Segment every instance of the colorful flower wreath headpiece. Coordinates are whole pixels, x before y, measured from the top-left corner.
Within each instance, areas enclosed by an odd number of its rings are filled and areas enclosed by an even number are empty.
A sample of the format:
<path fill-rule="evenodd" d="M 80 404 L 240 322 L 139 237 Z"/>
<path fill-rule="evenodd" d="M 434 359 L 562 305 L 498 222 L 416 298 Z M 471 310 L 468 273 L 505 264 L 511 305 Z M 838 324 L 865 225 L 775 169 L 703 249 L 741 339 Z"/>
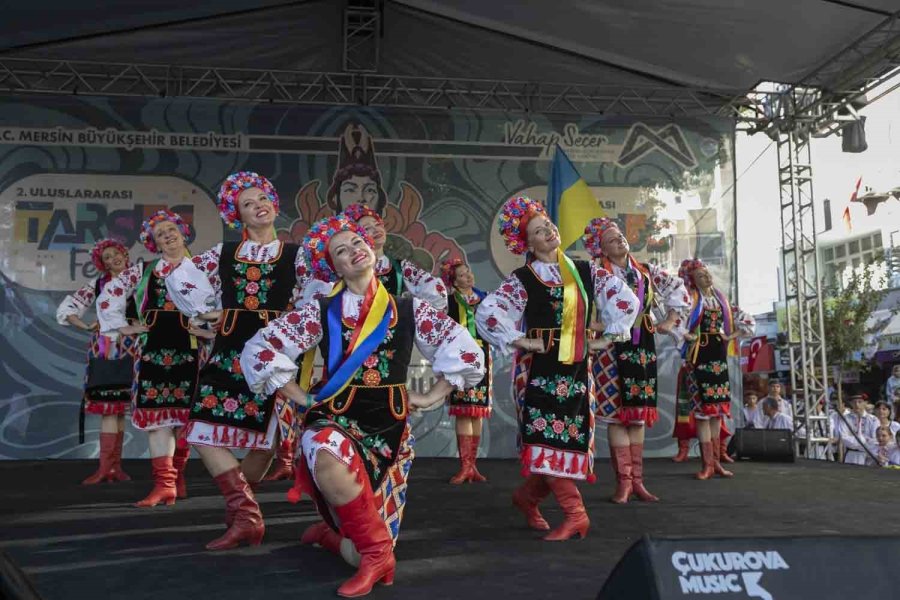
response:
<path fill-rule="evenodd" d="M 268 179 L 254 172 L 246 171 L 242 171 L 230 174 L 223 183 L 218 194 L 218 208 L 220 216 L 230 229 L 241 229 L 243 225 L 240 219 L 240 215 L 237 204 L 238 196 L 245 190 L 251 188 L 259 188 L 272 202 L 277 213 L 279 209 L 279 199 L 276 189 Z"/>
<path fill-rule="evenodd" d="M 593 218 L 585 228 L 582 239 L 586 249 L 593 258 L 598 258 L 602 256 L 601 244 L 602 236 L 608 231 L 612 229 L 620 230 L 618 224 L 610 218 L 605 217 Z"/>
<path fill-rule="evenodd" d="M 339 278 L 334 268 L 328 249 L 329 242 L 336 234 L 345 231 L 351 231 L 363 238 L 370 248 L 374 248 L 374 244 L 370 236 L 355 222 L 349 219 L 344 213 L 334 216 L 330 216 L 318 221 L 311 226 L 303 240 L 303 248 L 307 263 L 316 277 L 325 281 L 335 281 Z"/>
<path fill-rule="evenodd" d="M 91 251 L 91 260 L 98 272 L 103 273 L 108 272 L 103 262 L 102 257 L 104 250 L 111 247 L 116 249 L 123 254 L 125 258 L 126 268 L 130 266 L 130 261 L 127 248 L 118 240 L 114 239 L 103 239 L 95 244 Z"/>
<path fill-rule="evenodd" d="M 702 268 L 707 268 L 704 262 L 698 258 L 694 258 L 692 259 L 686 259 L 682 261 L 678 271 L 678 276 L 684 281 L 685 285 L 688 289 L 693 289 L 695 286 L 692 277 L 692 273 L 696 270 Z"/>
<path fill-rule="evenodd" d="M 466 262 L 460 258 L 455 258 L 444 261 L 441 265 L 440 272 L 441 278 L 449 290 L 452 290 L 454 286 L 456 268 L 460 266 L 465 266 Z"/>
<path fill-rule="evenodd" d="M 384 226 L 383 218 L 373 209 L 365 205 L 356 203 L 348 206 L 342 211 L 347 217 L 349 219 L 355 223 L 359 223 L 360 220 L 365 217 L 370 217 L 375 219 L 379 225 Z"/>
<path fill-rule="evenodd" d="M 546 215 L 542 204 L 525 196 L 518 196 L 508 199 L 502 209 L 499 220 L 499 232 L 503 237 L 509 251 L 518 255 L 524 254 L 528 250 L 527 235 L 527 225 L 530 219 L 537 215 Z"/>
<path fill-rule="evenodd" d="M 153 228 L 160 223 L 168 220 L 176 225 L 187 241 L 189 234 L 189 228 L 180 215 L 167 209 L 163 209 L 158 211 L 148 219 L 143 222 L 139 239 L 146 249 L 152 253 L 160 253 L 152 234 Z"/>

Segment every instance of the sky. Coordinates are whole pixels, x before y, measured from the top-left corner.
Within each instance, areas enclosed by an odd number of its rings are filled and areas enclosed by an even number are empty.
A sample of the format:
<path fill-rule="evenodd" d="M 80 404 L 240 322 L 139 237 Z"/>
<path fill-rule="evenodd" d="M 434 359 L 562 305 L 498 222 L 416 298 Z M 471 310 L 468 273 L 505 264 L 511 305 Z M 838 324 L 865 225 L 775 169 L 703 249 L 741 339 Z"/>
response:
<path fill-rule="evenodd" d="M 813 192 L 816 209 L 816 226 L 823 239 L 855 235 L 883 228 L 900 231 L 900 201 L 893 199 L 881 204 L 873 216 L 868 217 L 862 204 L 851 205 L 852 232 L 846 231 L 841 215 L 847 205 L 857 179 L 862 176 L 861 195 L 867 185 L 878 191 L 885 191 L 900 186 L 900 87 L 865 108 L 860 113 L 867 117 L 865 125 L 868 149 L 861 154 L 843 153 L 839 134 L 812 141 Z M 781 236 L 776 144 L 765 134 L 747 135 L 739 132 L 736 139 L 738 270 L 738 302 L 743 309 L 755 314 L 772 310 L 772 302 L 778 298 L 777 269 Z M 824 234 L 823 200 L 831 199 L 832 231 Z M 869 95 L 870 99 L 900 83 L 900 77 L 896 77 Z"/>

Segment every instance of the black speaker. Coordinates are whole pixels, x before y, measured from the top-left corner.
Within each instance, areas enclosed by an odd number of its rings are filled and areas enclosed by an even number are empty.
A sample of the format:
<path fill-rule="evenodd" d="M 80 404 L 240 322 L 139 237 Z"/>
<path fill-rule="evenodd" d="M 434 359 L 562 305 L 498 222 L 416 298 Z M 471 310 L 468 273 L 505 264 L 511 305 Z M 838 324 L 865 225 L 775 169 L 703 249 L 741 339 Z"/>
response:
<path fill-rule="evenodd" d="M 786 462 L 795 462 L 793 432 L 786 429 L 736 429 L 733 438 L 733 444 L 734 452 L 737 458 L 761 461 Z"/>
<path fill-rule="evenodd" d="M 14 562 L 10 556 L 4 552 L 0 550 L 0 600 L 41 600 L 41 596 L 36 590 L 32 581 Z"/>
<path fill-rule="evenodd" d="M 613 570 L 597 596 L 598 600 L 694 600 L 714 598 L 759 598 L 765 600 L 803 599 L 830 600 L 846 600 L 850 598 L 894 598 L 900 582 L 895 562 L 900 550 L 900 537 L 837 537 L 753 538 L 711 539 L 693 538 L 652 538 L 645 536 L 628 550 Z"/>

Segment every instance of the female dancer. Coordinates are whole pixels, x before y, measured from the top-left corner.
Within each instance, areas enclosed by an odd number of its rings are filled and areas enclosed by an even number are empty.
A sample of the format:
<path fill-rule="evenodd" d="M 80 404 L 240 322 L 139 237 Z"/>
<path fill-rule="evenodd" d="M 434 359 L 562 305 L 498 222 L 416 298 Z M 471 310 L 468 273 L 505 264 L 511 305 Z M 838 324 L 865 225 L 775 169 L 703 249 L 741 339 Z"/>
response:
<path fill-rule="evenodd" d="M 605 270 L 624 280 L 638 298 L 638 319 L 635 323 L 629 340 L 618 342 L 598 354 L 593 360 L 597 398 L 601 420 L 607 423 L 612 467 L 617 480 L 617 488 L 611 502 L 625 504 L 633 492 L 641 501 L 658 501 L 657 497 L 647 490 L 643 482 L 643 451 L 645 427 L 652 427 L 657 420 L 657 361 L 655 332 L 667 334 L 680 325 L 689 300 L 682 280 L 669 274 L 655 265 L 638 262 L 631 253 L 627 240 L 615 222 L 607 218 L 599 218 L 591 221 L 585 229 L 583 240 L 586 248 Z M 668 311 L 665 320 L 654 325 L 653 304 L 662 305 Z"/>
<path fill-rule="evenodd" d="M 292 307 L 309 275 L 296 245 L 277 240 L 273 225 L 279 209 L 279 197 L 269 179 L 252 172 L 239 172 L 228 176 L 218 194 L 218 209 L 223 221 L 231 228 L 242 229 L 243 239 L 239 242 L 222 243 L 171 270 L 166 277 L 166 284 L 178 308 L 185 315 L 216 323 L 217 332 L 209 359 L 200 371 L 197 393 L 185 432 L 186 441 L 195 446 L 226 500 L 226 533 L 205 546 L 210 550 L 232 549 L 244 541 L 257 546 L 261 542 L 265 528 L 259 507 L 250 486 L 260 481 L 268 469 L 277 438 L 288 439 L 293 413 L 289 405 L 271 394 L 250 392 L 239 359 L 245 342 L 270 321 Z M 231 450 L 237 449 L 250 450 L 240 465 Z"/>
<path fill-rule="evenodd" d="M 690 294 L 691 302 L 683 351 L 697 387 L 694 409 L 694 414 L 704 468 L 696 475 L 696 479 L 709 479 L 714 473 L 724 477 L 732 477 L 733 473 L 724 469 L 720 462 L 721 445 L 720 436 L 723 417 L 730 416 L 731 396 L 727 360 L 729 355 L 737 355 L 738 349 L 737 338 L 752 336 L 756 321 L 737 307 L 732 307 L 723 293 L 713 286 L 713 279 L 704 263 L 696 258 L 682 261 L 679 272 Z"/>
<path fill-rule="evenodd" d="M 401 295 L 407 292 L 414 297 L 427 302 L 439 310 L 446 310 L 448 306 L 447 290 L 442 281 L 426 272 L 408 260 L 397 261 L 385 255 L 384 250 L 387 235 L 383 220 L 379 214 L 367 206 L 354 204 L 345 208 L 344 213 L 349 219 L 359 224 L 370 236 L 373 241 L 376 255 L 375 273 L 390 294 Z"/>
<path fill-rule="evenodd" d="M 408 408 L 427 407 L 441 402 L 454 388 L 466 388 L 479 382 L 484 375 L 483 354 L 469 334 L 459 325 L 424 301 L 390 295 L 374 273 L 374 244 L 362 228 L 342 214 L 319 221 L 310 228 L 303 245 L 310 264 L 320 278 L 341 279 L 331 297 L 305 303 L 296 310 L 270 323 L 247 343 L 240 362 L 252 389 L 262 393 L 279 392 L 309 409 L 305 416 L 293 500 L 305 492 L 313 498 L 325 522 L 311 526 L 303 535 L 303 543 L 318 543 L 338 553 L 342 536 L 350 539 L 361 557 L 358 572 L 338 589 L 339 596 L 354 597 L 368 594 L 376 582 L 391 584 L 396 566 L 393 551 L 405 502 L 406 481 L 412 458 Z M 327 379 L 313 399 L 296 385 L 297 357 L 318 346 L 327 364 Z M 413 344 L 431 361 L 437 381 L 426 395 L 408 392 L 405 385 Z"/>
<path fill-rule="evenodd" d="M 558 230 L 547 217 L 541 204 L 526 197 L 516 197 L 505 202 L 500 219 L 500 230 L 510 251 L 520 255 L 530 250 L 534 260 L 513 272 L 498 289 L 483 300 L 476 314 L 477 329 L 481 336 L 501 351 L 519 350 L 516 381 L 525 385 L 516 390 L 519 408 L 522 473 L 528 478 L 513 496 L 513 504 L 526 515 L 529 526 L 538 530 L 550 529 L 538 510 L 539 503 L 551 490 L 566 514 L 565 521 L 543 539 L 550 541 L 566 540 L 574 535 L 585 536 L 589 526 L 589 519 L 574 481 L 592 479 L 594 419 L 590 404 L 587 363 L 589 351 L 605 346 L 609 340 L 627 335 L 637 314 L 637 298 L 623 282 L 592 263 L 571 260 L 561 251 Z M 589 341 L 586 330 L 596 302 L 606 326 L 605 339 Z M 524 316 L 525 334 L 517 326 Z"/>
<path fill-rule="evenodd" d="M 174 504 L 176 497 L 186 498 L 186 486 L 183 474 L 190 450 L 183 441 L 176 443 L 179 430 L 187 422 L 188 412 L 196 384 L 199 365 L 199 345 L 189 322 L 180 315 L 165 287 L 164 278 L 166 272 L 179 264 L 188 254 L 185 241 L 190 231 L 179 215 L 162 209 L 142 224 L 140 240 L 150 252 L 160 253 L 161 257 L 146 265 L 142 261 L 127 269 L 108 284 L 99 297 L 98 313 L 102 331 L 141 336 L 140 358 L 135 362 L 135 382 L 132 395 L 132 424 L 137 428 L 148 432 L 154 487 L 147 497 L 135 504 L 140 507 L 150 507 L 161 503 Z M 130 325 L 127 319 L 127 302 L 133 295 L 139 308 L 140 324 Z"/>
<path fill-rule="evenodd" d="M 443 262 L 441 269 L 442 280 L 452 295 L 449 299 L 448 316 L 467 329 L 475 341 L 484 350 L 486 367 L 484 379 L 474 386 L 464 389 L 457 389 L 449 398 L 449 415 L 455 417 L 458 448 L 461 466 L 459 472 L 449 480 L 451 484 L 486 481 L 485 477 L 477 470 L 476 464 L 477 454 L 482 428 L 482 419 L 490 417 L 492 400 L 492 364 L 489 345 L 477 334 L 475 323 L 475 310 L 487 294 L 474 287 L 474 276 L 469 266 L 459 258 Z"/>
<path fill-rule="evenodd" d="M 131 336 L 108 336 L 100 333 L 98 322 L 86 323 L 81 319 L 109 281 L 130 266 L 127 249 L 118 240 L 106 239 L 95 244 L 91 251 L 91 260 L 100 275 L 74 293 L 66 296 L 57 309 L 57 320 L 60 325 L 71 325 L 91 333 L 88 350 L 88 365 L 85 376 L 85 386 L 81 409 L 80 436 L 83 443 L 83 414 L 101 415 L 101 427 L 98 471 L 83 481 L 82 485 L 91 485 L 106 481 L 127 481 L 131 479 L 122 469 L 121 460 L 126 408 L 131 399 L 131 384 L 124 385 L 120 382 L 102 381 L 103 376 L 110 377 L 116 375 L 99 368 L 99 361 L 116 361 L 129 358 L 133 360 L 135 349 L 135 338 Z M 137 320 L 137 314 L 133 300 L 129 299 L 127 310 L 127 318 Z"/>

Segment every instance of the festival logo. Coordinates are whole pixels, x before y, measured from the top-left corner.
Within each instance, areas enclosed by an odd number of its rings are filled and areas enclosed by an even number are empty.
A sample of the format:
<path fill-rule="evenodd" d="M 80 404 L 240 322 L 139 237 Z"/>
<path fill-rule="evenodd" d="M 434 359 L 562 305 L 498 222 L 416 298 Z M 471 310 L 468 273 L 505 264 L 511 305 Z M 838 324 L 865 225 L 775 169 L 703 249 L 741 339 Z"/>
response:
<path fill-rule="evenodd" d="M 141 223 L 159 209 L 168 208 L 180 214 L 191 227 L 189 242 L 197 249 L 205 249 L 222 240 L 215 206 L 208 194 L 188 181 L 169 176 L 44 173 L 28 176 L 15 182 L 0 193 L 0 211 L 7 225 L 0 228 L 0 255 L 6 257 L 0 264 L 4 277 L 31 290 L 75 290 L 97 274 L 90 260 L 90 250 L 98 240 L 110 237 L 119 239 L 130 251 L 131 259 L 152 258 L 138 241 Z M 194 229 L 193 223 L 217 224 Z"/>
<path fill-rule="evenodd" d="M 455 241 L 438 232 L 430 230 L 420 218 L 424 204 L 421 193 L 409 182 L 400 182 L 399 198 L 396 203 L 391 203 L 383 186 L 381 173 L 377 165 L 374 141 L 364 127 L 357 123 L 349 123 L 339 141 L 338 164 L 324 198 L 320 197 L 319 190 L 321 182 L 317 180 L 310 181 L 301 188 L 296 197 L 295 204 L 298 217 L 287 228 L 278 230 L 279 239 L 301 243 L 310 225 L 319 219 L 332 215 L 355 203 L 367 205 L 383 216 L 388 235 L 384 253 L 397 260 L 411 260 L 427 271 L 436 272 L 441 262 L 453 258 L 465 258 L 464 253 Z"/>
<path fill-rule="evenodd" d="M 677 571 L 679 585 L 682 595 L 733 594 L 765 600 L 773 600 L 773 596 L 761 583 L 763 576 L 770 571 L 787 571 L 790 567 L 777 550 L 734 552 L 691 552 L 675 551 L 670 558 L 671 566 Z"/>

